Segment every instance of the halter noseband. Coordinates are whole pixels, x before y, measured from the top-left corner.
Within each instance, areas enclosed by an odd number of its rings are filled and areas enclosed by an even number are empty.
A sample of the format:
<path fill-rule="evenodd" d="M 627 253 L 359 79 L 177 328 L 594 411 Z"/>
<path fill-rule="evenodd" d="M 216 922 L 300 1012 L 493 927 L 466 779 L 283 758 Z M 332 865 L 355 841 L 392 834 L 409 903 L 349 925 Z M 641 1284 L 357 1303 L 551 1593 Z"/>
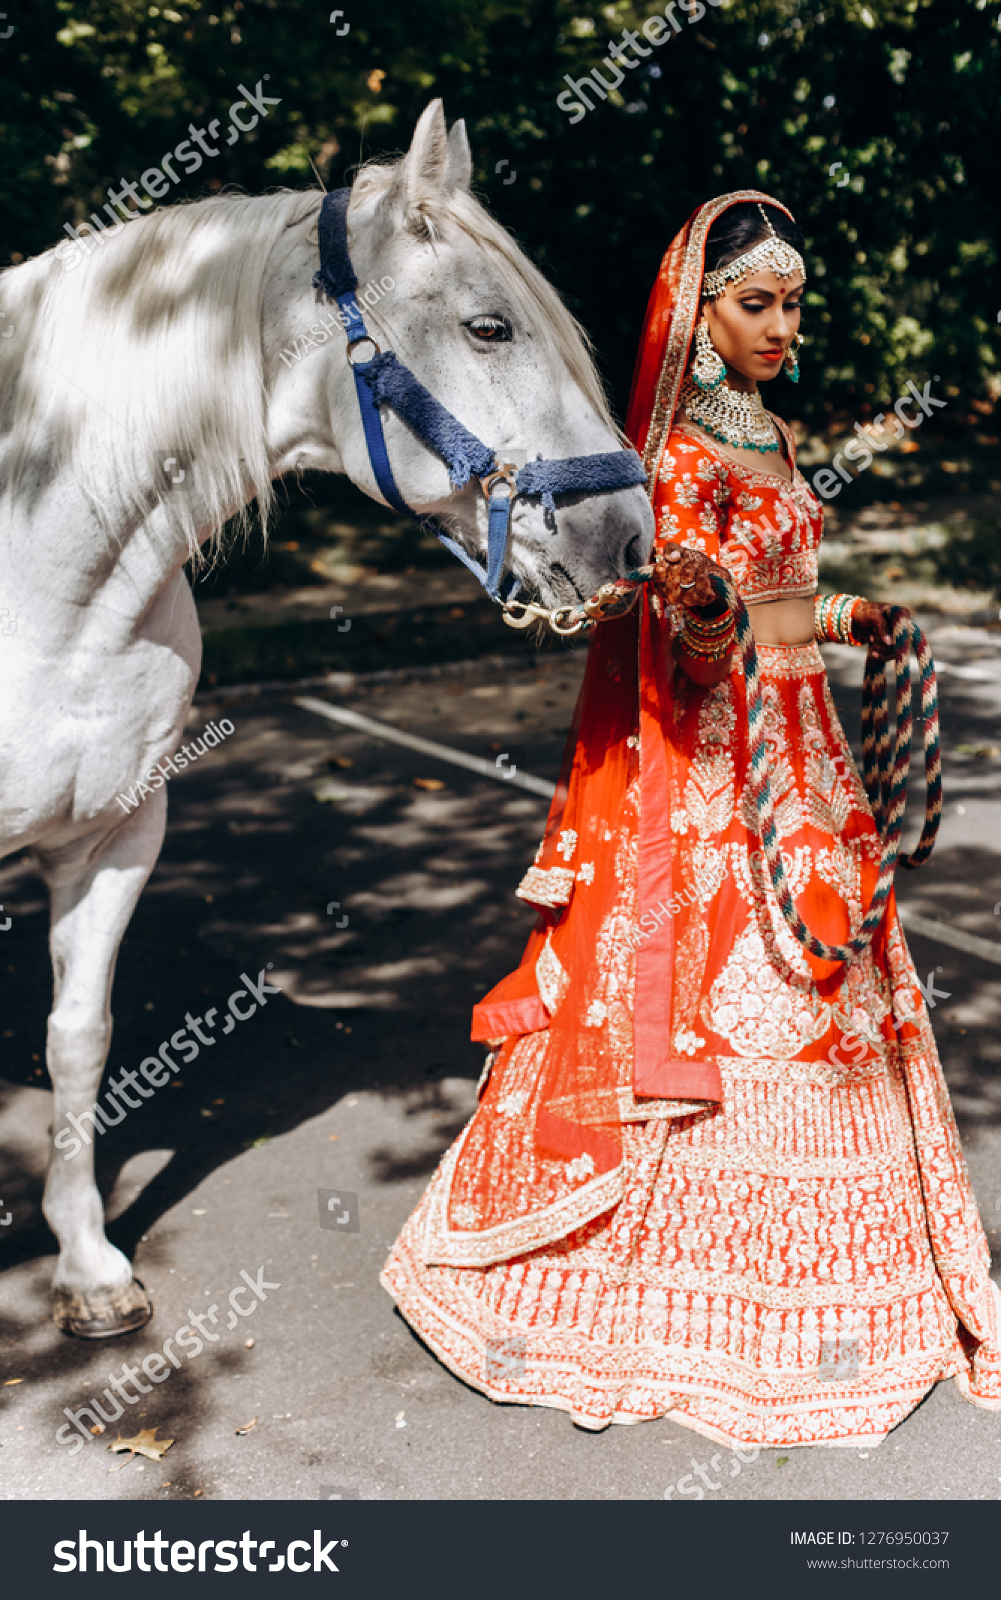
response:
<path fill-rule="evenodd" d="M 383 351 L 368 332 L 355 293 L 357 283 L 348 248 L 346 216 L 352 189 L 345 187 L 325 195 L 318 222 L 320 265 L 312 284 L 339 304 L 347 337 L 347 358 L 352 368 L 370 462 L 382 497 L 398 512 L 416 518 L 396 486 L 386 447 L 379 406 L 390 405 L 422 442 L 445 461 L 453 487 L 462 488 L 473 475 L 478 478 L 489 506 L 486 568 L 439 528 L 434 529 L 442 543 L 476 576 L 492 599 L 510 604 L 521 585 L 509 572 L 504 593 L 501 587 L 507 553 L 512 505 L 517 497 L 539 496 L 545 509 L 555 511 L 555 494 L 608 492 L 645 483 L 647 475 L 634 449 L 554 460 L 538 459 L 523 466 L 498 460 L 495 453 L 462 425 L 390 351 Z M 367 342 L 375 352 L 366 360 L 354 359 L 356 349 Z"/>

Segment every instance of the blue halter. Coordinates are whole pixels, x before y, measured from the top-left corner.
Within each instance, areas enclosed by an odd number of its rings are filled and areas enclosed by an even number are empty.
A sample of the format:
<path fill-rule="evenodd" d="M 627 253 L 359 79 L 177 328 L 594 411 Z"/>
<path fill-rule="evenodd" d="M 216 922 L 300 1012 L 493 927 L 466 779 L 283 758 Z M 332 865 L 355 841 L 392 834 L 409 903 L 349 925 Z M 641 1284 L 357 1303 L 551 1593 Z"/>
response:
<path fill-rule="evenodd" d="M 646 473 L 634 449 L 557 460 L 537 460 L 520 467 L 498 460 L 494 452 L 464 427 L 390 351 L 383 352 L 368 332 L 355 293 L 357 282 L 348 250 L 346 215 L 352 192 L 348 186 L 325 195 L 318 220 L 319 267 L 312 285 L 339 303 L 370 461 L 383 499 L 401 514 L 416 517 L 399 493 L 388 458 L 379 406 L 388 404 L 426 445 L 445 461 L 453 487 L 462 488 L 474 474 L 480 481 L 489 506 L 487 568 L 437 527 L 439 540 L 476 576 L 492 599 L 510 602 L 521 584 L 509 573 L 505 593 L 500 589 L 509 538 L 511 509 L 516 496 L 539 496 L 545 509 L 555 511 L 554 495 L 576 492 L 614 491 L 646 482 Z M 364 362 L 352 358 L 356 346 L 368 342 L 376 353 Z"/>

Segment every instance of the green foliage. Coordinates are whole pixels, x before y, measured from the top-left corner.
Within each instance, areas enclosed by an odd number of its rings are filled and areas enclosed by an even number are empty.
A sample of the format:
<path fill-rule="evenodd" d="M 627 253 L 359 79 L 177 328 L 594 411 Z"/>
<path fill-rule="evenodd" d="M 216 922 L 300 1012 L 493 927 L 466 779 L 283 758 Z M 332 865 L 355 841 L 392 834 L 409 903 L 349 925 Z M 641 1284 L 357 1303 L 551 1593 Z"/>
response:
<path fill-rule="evenodd" d="M 236 183 L 250 190 L 312 184 L 311 156 L 330 185 L 345 181 L 361 157 L 406 148 L 415 119 L 432 96 L 443 96 L 448 117 L 467 119 L 480 193 L 550 274 L 595 339 L 621 413 L 647 294 L 668 241 L 700 200 L 739 187 L 762 187 L 790 205 L 807 234 L 809 273 L 802 384 L 775 403 L 818 426 L 835 416 L 860 416 L 900 393 L 905 379 L 941 374 L 946 391 L 959 400 L 935 425 L 945 429 L 989 411 L 1000 392 L 995 181 L 999 94 L 998 0 L 734 0 L 674 13 L 685 26 L 577 123 L 556 105 L 566 74 L 578 79 L 606 56 L 609 42 L 656 14 L 652 3 L 585 6 L 582 0 L 379 0 L 378 6 L 345 0 L 350 33 L 339 37 L 325 6 L 294 0 L 240 0 L 217 7 L 181 0 L 164 7 L 112 0 L 9 0 L 14 36 L 0 43 L 0 213 L 9 260 L 37 253 L 59 239 L 64 221 L 82 219 L 121 178 L 137 179 L 196 126 L 227 116 L 241 83 L 281 97 L 281 105 L 163 202 Z"/>

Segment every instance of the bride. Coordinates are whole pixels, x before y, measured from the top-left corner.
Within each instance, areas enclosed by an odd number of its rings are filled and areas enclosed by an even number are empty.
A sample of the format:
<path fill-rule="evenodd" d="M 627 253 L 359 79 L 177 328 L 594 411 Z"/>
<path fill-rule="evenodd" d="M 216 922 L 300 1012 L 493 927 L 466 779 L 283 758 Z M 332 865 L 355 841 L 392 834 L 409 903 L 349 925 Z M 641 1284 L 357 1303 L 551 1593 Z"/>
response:
<path fill-rule="evenodd" d="M 538 855 L 516 892 L 540 913 L 521 964 L 476 1006 L 472 1036 L 491 1045 L 476 1114 L 448 1153 L 394 1247 L 381 1280 L 412 1327 L 454 1373 L 495 1400 L 562 1408 L 588 1430 L 663 1416 L 727 1445 L 877 1444 L 942 1379 L 953 1376 L 970 1402 L 1000 1409 L 999 1298 L 929 1021 L 892 898 L 865 954 L 845 964 L 817 959 L 790 934 L 769 882 L 750 788 L 745 685 L 730 615 L 707 579 L 716 562 L 728 571 L 751 615 L 759 660 L 775 821 L 797 908 L 821 940 L 843 944 L 860 926 L 878 877 L 880 838 L 833 705 L 817 640 L 837 639 L 891 653 L 890 608 L 850 596 L 816 596 L 822 507 L 797 470 L 791 431 L 763 407 L 759 386 L 784 370 L 797 381 L 803 237 L 783 205 L 745 190 L 703 204 L 669 247 L 649 301 L 626 428 L 644 457 L 657 524 L 658 584 L 629 614 L 596 626 L 558 791 Z"/>

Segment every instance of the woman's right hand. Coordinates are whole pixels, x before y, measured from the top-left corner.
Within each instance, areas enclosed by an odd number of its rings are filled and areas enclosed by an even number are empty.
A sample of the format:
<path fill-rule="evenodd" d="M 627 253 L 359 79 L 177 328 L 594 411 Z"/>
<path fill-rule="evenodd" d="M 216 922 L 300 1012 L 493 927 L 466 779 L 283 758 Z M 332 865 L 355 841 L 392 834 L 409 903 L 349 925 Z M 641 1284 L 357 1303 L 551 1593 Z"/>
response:
<path fill-rule="evenodd" d="M 725 579 L 729 576 L 723 568 L 699 551 L 670 542 L 655 550 L 653 585 L 656 591 L 667 604 L 699 607 L 711 604 L 718 597 L 709 574 Z"/>

